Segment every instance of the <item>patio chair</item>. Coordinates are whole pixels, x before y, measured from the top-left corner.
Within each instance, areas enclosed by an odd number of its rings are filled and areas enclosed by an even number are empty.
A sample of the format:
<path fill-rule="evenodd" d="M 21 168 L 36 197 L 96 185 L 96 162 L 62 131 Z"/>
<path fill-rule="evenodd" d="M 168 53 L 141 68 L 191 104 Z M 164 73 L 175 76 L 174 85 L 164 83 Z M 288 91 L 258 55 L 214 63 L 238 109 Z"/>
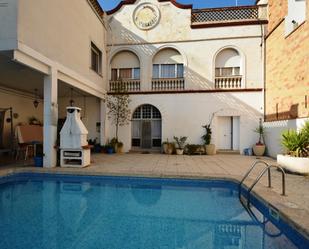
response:
<path fill-rule="evenodd" d="M 36 152 L 36 145 L 42 143 L 43 141 L 43 128 L 42 126 L 32 125 L 24 125 L 22 126 L 17 126 L 15 131 L 15 135 L 17 140 L 17 144 L 16 159 L 17 161 L 19 157 L 23 155 L 24 156 L 24 160 L 27 160 L 31 155 L 31 157 L 35 156 Z"/>

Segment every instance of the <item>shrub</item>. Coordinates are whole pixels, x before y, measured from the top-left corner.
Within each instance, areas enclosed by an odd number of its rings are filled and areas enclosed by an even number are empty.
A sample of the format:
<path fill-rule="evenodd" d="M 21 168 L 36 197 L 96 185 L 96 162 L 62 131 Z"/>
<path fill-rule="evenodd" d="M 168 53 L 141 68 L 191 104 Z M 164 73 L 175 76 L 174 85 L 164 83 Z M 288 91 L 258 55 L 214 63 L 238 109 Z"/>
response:
<path fill-rule="evenodd" d="M 201 149 L 202 146 L 197 144 L 187 144 L 185 148 L 185 150 L 186 154 L 191 155 L 199 154 L 203 154 L 206 152 Z"/>
<path fill-rule="evenodd" d="M 177 149 L 184 149 L 186 140 L 187 140 L 187 137 L 178 137 L 174 136 L 174 140 L 175 140 L 177 145 Z"/>
<path fill-rule="evenodd" d="M 288 130 L 283 132 L 282 135 L 282 140 L 281 142 L 283 146 L 287 149 L 289 155 L 296 157 L 308 157 L 309 153 L 309 121 L 307 122 L 306 122 L 303 128 L 298 132 L 295 130 Z"/>

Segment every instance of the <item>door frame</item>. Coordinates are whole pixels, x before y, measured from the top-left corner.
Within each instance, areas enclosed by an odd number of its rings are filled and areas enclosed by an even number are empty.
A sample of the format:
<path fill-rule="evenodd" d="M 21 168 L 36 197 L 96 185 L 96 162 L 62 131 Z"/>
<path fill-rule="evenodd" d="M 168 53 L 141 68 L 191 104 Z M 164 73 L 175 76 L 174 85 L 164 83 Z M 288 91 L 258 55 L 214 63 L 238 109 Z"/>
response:
<path fill-rule="evenodd" d="M 162 115 L 159 109 L 153 105 L 149 104 L 142 104 L 136 108 L 132 114 L 131 127 L 131 149 L 136 150 L 154 150 L 156 151 L 161 149 L 162 139 Z M 151 141 L 151 147 L 149 148 L 143 148 L 142 145 L 143 136 L 142 133 L 142 129 L 143 123 L 144 121 L 149 122 L 150 122 L 150 126 L 151 134 L 150 133 Z M 155 122 L 156 121 L 160 121 L 160 137 L 154 137 L 155 132 L 154 134 L 153 127 L 153 122 Z M 139 123 L 139 133 L 138 137 L 134 137 L 133 130 L 134 130 L 133 121 L 138 121 Z M 147 117 L 144 116 L 143 112 L 143 108 L 148 108 L 151 107 L 151 112 L 150 110 L 151 115 L 149 117 L 149 109 L 147 113 L 146 112 Z M 140 141 L 132 141 L 134 140 L 138 140 Z M 140 146 L 136 145 L 135 144 L 140 144 L 138 145 Z"/>
<path fill-rule="evenodd" d="M 240 147 L 240 115 L 219 115 L 221 116 L 216 116 L 216 138 L 218 149 L 219 150 L 224 150 L 239 151 Z M 229 144 L 230 149 L 221 149 L 220 146 L 221 141 L 220 140 L 220 131 L 221 133 L 220 127 L 220 123 L 219 119 L 221 118 L 230 118 L 230 123 L 229 121 L 230 127 L 230 132 L 231 138 Z"/>

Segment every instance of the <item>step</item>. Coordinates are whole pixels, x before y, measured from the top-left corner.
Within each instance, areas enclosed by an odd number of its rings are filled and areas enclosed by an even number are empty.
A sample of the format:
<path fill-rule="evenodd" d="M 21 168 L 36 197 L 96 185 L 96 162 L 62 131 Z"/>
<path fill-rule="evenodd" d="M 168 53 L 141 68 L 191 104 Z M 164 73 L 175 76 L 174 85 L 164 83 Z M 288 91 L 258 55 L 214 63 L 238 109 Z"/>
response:
<path fill-rule="evenodd" d="M 230 154 L 239 155 L 240 153 L 240 151 L 238 150 L 217 150 L 217 154 Z"/>

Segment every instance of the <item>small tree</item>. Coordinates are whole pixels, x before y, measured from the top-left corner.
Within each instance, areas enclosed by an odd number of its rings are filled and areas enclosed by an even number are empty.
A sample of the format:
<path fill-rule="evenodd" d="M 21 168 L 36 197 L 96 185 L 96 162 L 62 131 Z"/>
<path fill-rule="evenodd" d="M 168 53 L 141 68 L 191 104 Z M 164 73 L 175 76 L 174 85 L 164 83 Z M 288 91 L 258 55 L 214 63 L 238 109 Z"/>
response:
<path fill-rule="evenodd" d="M 265 129 L 262 122 L 262 119 L 259 120 L 259 126 L 253 131 L 256 132 L 258 135 L 259 133 L 259 140 L 257 144 L 258 145 L 264 145 L 265 143 L 265 137 L 264 139 L 265 133 Z"/>
<path fill-rule="evenodd" d="M 112 94 L 107 97 L 108 119 L 110 119 L 115 126 L 116 130 L 116 132 L 115 136 L 118 142 L 118 134 L 119 126 L 123 126 L 129 124 L 130 116 L 131 116 L 131 112 L 129 108 L 129 104 L 131 101 L 129 96 L 127 93 L 125 86 L 121 80 L 120 81 L 117 86 L 114 90 Z"/>

